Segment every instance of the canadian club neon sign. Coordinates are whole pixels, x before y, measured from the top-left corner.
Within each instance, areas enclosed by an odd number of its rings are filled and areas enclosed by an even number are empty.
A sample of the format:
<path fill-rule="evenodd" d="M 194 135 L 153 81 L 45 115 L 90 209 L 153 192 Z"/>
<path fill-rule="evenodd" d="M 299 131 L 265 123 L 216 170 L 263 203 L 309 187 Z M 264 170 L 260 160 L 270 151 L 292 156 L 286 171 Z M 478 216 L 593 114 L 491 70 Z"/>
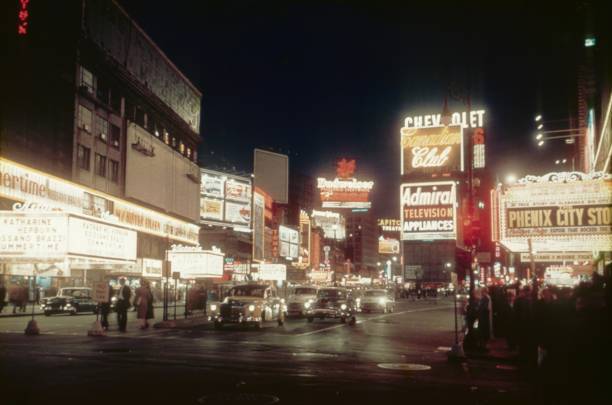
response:
<path fill-rule="evenodd" d="M 463 156 L 463 128 L 459 125 L 449 126 L 422 128 L 402 128 L 401 140 L 402 154 L 402 174 L 409 174 L 417 172 L 422 173 L 449 173 L 463 171 L 464 167 Z"/>

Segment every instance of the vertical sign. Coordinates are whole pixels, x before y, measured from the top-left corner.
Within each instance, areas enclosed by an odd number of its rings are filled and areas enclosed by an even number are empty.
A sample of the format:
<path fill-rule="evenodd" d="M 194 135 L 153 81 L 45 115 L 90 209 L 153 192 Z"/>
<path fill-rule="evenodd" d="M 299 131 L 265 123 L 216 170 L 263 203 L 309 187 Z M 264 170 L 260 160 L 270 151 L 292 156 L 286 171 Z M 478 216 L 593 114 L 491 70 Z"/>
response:
<path fill-rule="evenodd" d="M 264 241 L 265 235 L 264 231 L 265 211 L 265 197 L 256 186 L 253 196 L 253 260 L 258 261 L 262 261 L 264 258 Z"/>

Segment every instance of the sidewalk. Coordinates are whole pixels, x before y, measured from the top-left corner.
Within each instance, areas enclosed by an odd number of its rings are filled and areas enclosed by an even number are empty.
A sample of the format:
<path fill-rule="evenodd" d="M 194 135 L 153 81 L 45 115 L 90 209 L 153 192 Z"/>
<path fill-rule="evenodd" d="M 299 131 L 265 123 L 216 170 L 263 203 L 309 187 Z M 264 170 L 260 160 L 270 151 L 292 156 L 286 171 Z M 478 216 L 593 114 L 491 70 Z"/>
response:
<path fill-rule="evenodd" d="M 495 361 L 507 366 L 516 366 L 518 360 L 516 351 L 509 350 L 505 338 L 493 338 L 487 344 L 487 351 L 477 352 L 479 351 L 472 351 L 466 352 L 466 356 L 470 359 L 489 360 Z"/>
<path fill-rule="evenodd" d="M 192 328 L 205 325 L 209 323 L 207 316 L 199 311 L 195 314 L 189 316 L 191 317 L 185 319 L 184 317 L 179 318 L 177 314 L 177 320 L 171 319 L 167 321 L 161 321 L 154 324 L 153 327 L 156 329 L 192 329 Z"/>
<path fill-rule="evenodd" d="M 32 316 L 32 305 L 28 304 L 26 307 L 26 312 L 21 312 L 18 308 L 16 313 L 13 313 L 13 307 L 10 303 L 4 307 L 2 312 L 0 314 L 0 318 L 23 317 Z M 183 317 L 185 303 L 181 301 L 177 303 L 177 318 L 179 314 Z M 40 310 L 40 305 L 34 305 L 34 315 L 39 316 L 44 316 L 44 311 Z M 169 313 L 173 315 L 174 309 L 174 303 L 169 303 Z M 156 303 L 153 308 L 159 309 L 163 308 L 163 303 Z M 88 314 L 90 313 L 85 312 L 84 312 L 78 314 Z M 133 306 L 130 310 L 130 312 L 133 310 Z"/>

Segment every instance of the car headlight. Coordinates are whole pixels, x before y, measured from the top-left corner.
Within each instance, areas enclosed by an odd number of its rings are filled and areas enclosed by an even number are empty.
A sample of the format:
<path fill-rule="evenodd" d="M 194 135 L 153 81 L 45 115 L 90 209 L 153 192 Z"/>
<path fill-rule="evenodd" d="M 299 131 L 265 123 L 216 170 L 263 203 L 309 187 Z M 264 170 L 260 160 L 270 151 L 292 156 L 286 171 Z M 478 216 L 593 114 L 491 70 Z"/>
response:
<path fill-rule="evenodd" d="M 212 304 L 211 306 L 210 304 L 210 309 L 211 311 L 215 311 L 217 310 L 217 306 L 216 304 Z"/>
<path fill-rule="evenodd" d="M 280 302 L 283 304 L 286 302 L 284 298 L 281 298 Z"/>
<path fill-rule="evenodd" d="M 380 297 L 379 302 L 381 305 L 385 305 L 387 303 L 387 299 L 385 298 L 381 298 Z"/>
<path fill-rule="evenodd" d="M 311 304 L 311 303 L 312 302 L 308 301 L 304 303 L 304 307 L 307 309 L 310 308 Z"/>
<path fill-rule="evenodd" d="M 69 308 L 73 305 L 71 303 L 67 303 L 65 306 L 67 308 Z"/>
<path fill-rule="evenodd" d="M 342 310 L 346 310 L 347 309 L 347 305 L 345 304 L 341 304 L 341 308 Z"/>
<path fill-rule="evenodd" d="M 255 310 L 255 306 L 252 304 L 248 306 L 248 310 L 251 312 L 253 312 Z"/>

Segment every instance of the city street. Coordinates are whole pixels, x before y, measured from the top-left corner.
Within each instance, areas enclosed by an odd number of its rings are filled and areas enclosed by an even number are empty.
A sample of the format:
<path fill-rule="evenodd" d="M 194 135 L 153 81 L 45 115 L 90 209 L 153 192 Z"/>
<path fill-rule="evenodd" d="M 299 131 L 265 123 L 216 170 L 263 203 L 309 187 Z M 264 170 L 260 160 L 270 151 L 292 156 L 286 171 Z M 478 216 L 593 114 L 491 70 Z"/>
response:
<path fill-rule="evenodd" d="M 33 403 L 58 401 L 68 394 L 86 397 L 86 403 L 108 403 L 120 393 L 146 401 L 182 403 L 223 403 L 239 394 L 266 394 L 279 398 L 280 403 L 302 404 L 347 402 L 354 399 L 371 403 L 398 397 L 438 401 L 451 399 L 473 403 L 509 403 L 527 395 L 527 390 L 511 367 L 499 367 L 494 361 L 472 360 L 462 364 L 448 363 L 446 353 L 453 340 L 453 317 L 451 300 L 399 302 L 393 314 L 361 314 L 355 326 L 316 320 L 311 325 L 302 319 L 291 319 L 282 327 L 270 326 L 261 331 L 231 327 L 216 332 L 209 324 L 190 330 L 138 330 L 132 313 L 126 335 L 111 330 L 106 338 L 86 337 L 86 331 L 95 318 L 91 316 L 74 316 L 38 317 L 41 336 L 29 337 L 23 335 L 26 318 L 0 319 L 0 379 L 4 384 L 3 398 Z M 406 364 L 413 364 L 414 370 L 398 370 Z M 264 398 L 250 395 L 251 400 Z"/>

